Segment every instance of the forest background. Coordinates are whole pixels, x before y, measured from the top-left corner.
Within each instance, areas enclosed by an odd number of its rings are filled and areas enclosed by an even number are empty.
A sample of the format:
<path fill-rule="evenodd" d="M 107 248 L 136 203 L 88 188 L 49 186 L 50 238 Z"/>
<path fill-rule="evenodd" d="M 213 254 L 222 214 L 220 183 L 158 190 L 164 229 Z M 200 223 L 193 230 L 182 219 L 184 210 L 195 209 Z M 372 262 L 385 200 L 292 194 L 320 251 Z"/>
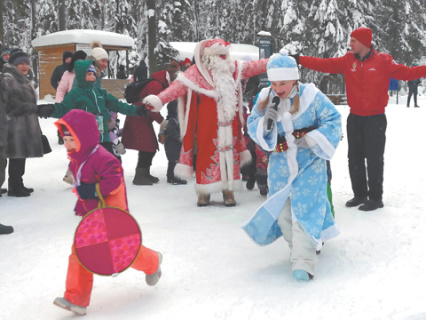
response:
<path fill-rule="evenodd" d="M 168 43 L 172 41 L 196 42 L 208 38 L 220 37 L 232 43 L 238 43 L 258 45 L 260 31 L 267 31 L 272 35 L 273 51 L 277 51 L 284 46 L 290 49 L 291 53 L 295 53 L 326 58 L 344 55 L 348 49 L 349 34 L 355 28 L 365 26 L 373 29 L 373 44 L 378 51 L 391 54 L 397 62 L 411 65 L 415 63 L 424 64 L 426 60 L 426 0 L 252 0 L 53 0 L 0 0 L 0 37 L 3 47 L 20 48 L 32 55 L 33 63 L 37 63 L 37 54 L 31 46 L 31 41 L 36 38 L 54 32 L 71 29 L 92 29 L 110 31 L 130 36 L 136 41 L 130 56 L 131 69 L 142 59 L 146 59 L 153 73 L 160 66 L 172 60 L 177 53 Z M 313 82 L 318 84 L 328 75 L 304 69 L 302 75 L 303 82 Z M 342 91 L 338 86 L 331 90 Z"/>

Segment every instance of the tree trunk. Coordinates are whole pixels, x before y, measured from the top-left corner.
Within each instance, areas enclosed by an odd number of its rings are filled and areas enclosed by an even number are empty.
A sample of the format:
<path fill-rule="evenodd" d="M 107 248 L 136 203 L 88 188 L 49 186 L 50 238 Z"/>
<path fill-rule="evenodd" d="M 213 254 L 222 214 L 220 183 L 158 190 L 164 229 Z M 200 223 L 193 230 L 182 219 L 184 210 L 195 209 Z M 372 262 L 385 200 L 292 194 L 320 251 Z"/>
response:
<path fill-rule="evenodd" d="M 148 18 L 148 48 L 149 70 L 149 74 L 151 75 L 155 72 L 157 71 L 157 63 L 154 50 L 156 47 L 157 42 L 156 39 L 156 29 L 155 6 L 155 0 L 147 0 Z"/>
<path fill-rule="evenodd" d="M 58 13 L 59 27 L 59 31 L 67 30 L 66 29 L 66 19 L 65 8 L 66 10 L 65 0 L 59 0 L 58 7 Z"/>
<path fill-rule="evenodd" d="M 4 30 L 3 23 L 4 25 L 3 18 L 3 14 L 5 11 L 4 0 L 0 0 L 0 10 L 1 14 L 0 15 L 0 50 L 2 50 L 2 46 L 6 47 L 6 45 L 4 42 Z"/>

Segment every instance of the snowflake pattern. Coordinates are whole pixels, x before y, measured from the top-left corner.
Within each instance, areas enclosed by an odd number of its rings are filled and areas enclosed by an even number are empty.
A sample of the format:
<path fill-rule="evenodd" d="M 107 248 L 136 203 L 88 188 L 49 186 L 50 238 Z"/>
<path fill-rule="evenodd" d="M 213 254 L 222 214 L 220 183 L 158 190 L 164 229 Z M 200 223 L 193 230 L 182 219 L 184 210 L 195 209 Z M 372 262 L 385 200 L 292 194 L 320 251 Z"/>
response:
<path fill-rule="evenodd" d="M 327 186 L 326 163 L 325 159 L 321 158 L 310 149 L 298 149 L 296 158 L 299 169 L 297 176 L 292 182 L 289 195 L 293 211 L 296 217 L 310 237 L 320 242 L 323 238 L 322 231 L 334 227 L 335 222 L 332 216 L 327 194 Z M 321 93 L 317 92 L 315 97 L 307 108 L 292 121 L 295 129 L 310 127 L 316 127 L 315 131 L 322 135 L 328 140 L 328 144 L 336 148 L 340 140 L 341 132 L 341 126 L 340 115 L 331 102 Z M 288 152 L 281 153 L 273 152 L 270 156 L 270 161 L 268 167 L 268 182 L 270 193 L 268 200 L 273 194 L 284 191 L 291 174 L 287 158 Z M 249 118 L 249 134 L 258 144 L 260 139 L 264 139 L 268 145 L 273 145 L 274 141 L 270 135 L 257 138 L 257 125 L 261 116 L 256 105 Z M 260 221 L 254 218 L 249 224 L 260 222 L 259 226 L 251 228 L 253 232 L 261 232 L 269 236 L 270 230 L 261 230 L 266 227 L 265 220 Z M 280 212 L 282 208 L 277 207 L 271 208 L 264 205 L 257 211 L 256 215 L 264 215 L 266 209 Z M 284 135 L 282 126 L 278 125 L 278 135 Z M 308 85 L 301 84 L 301 92 L 302 96 Z M 321 141 L 317 141 L 317 147 L 321 149 Z"/>

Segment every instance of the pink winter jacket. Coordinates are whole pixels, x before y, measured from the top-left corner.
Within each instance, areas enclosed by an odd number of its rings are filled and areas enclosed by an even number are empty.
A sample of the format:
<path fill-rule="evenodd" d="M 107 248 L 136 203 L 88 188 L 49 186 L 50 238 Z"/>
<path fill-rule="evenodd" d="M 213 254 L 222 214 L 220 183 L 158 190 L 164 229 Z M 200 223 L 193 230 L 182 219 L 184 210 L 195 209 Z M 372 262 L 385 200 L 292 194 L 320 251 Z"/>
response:
<path fill-rule="evenodd" d="M 70 72 L 69 71 L 65 71 L 63 75 L 57 88 L 55 99 L 55 102 L 59 103 L 62 102 L 65 96 L 72 88 L 75 76 L 75 72 L 74 71 Z"/>

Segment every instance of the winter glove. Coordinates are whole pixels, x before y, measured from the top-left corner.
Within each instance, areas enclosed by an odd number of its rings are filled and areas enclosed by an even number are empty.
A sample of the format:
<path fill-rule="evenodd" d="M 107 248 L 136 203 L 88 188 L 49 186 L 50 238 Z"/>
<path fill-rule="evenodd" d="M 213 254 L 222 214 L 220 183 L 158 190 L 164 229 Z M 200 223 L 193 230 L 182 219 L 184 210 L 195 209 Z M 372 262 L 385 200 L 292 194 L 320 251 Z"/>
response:
<path fill-rule="evenodd" d="M 299 149 L 300 148 L 309 149 L 310 147 L 307 142 L 305 136 L 304 136 L 300 138 L 295 140 L 295 143 Z"/>
<path fill-rule="evenodd" d="M 269 120 L 272 120 L 273 124 L 272 128 L 276 123 L 278 115 L 278 111 L 274 108 L 272 107 L 268 107 L 264 115 L 264 118 L 265 128 L 269 122 Z"/>
<path fill-rule="evenodd" d="M 47 118 L 51 117 L 51 116 L 55 110 L 55 108 L 54 104 L 41 104 L 37 106 L 37 113 L 39 117 L 43 118 Z"/>
<path fill-rule="evenodd" d="M 122 155 L 126 153 L 126 150 L 123 144 L 124 143 L 119 142 L 121 143 L 119 143 L 115 146 L 115 150 L 118 154 Z"/>
<path fill-rule="evenodd" d="M 167 127 L 169 121 L 166 119 L 165 119 L 161 122 L 160 126 L 160 130 L 163 131 L 164 131 L 168 128 Z"/>
<path fill-rule="evenodd" d="M 291 57 L 295 59 L 298 66 L 300 64 L 299 61 L 299 56 L 301 55 L 297 54 L 294 54 L 296 55 L 288 55 Z"/>
<path fill-rule="evenodd" d="M 149 114 L 149 110 L 146 110 L 148 109 L 144 106 L 146 105 L 141 105 L 143 106 L 138 106 L 137 112 L 139 116 L 147 116 Z"/>
<path fill-rule="evenodd" d="M 87 199 L 98 198 L 98 196 L 96 192 L 96 183 L 88 184 L 81 182 L 81 184 L 76 188 L 80 198 L 85 200 Z"/>

